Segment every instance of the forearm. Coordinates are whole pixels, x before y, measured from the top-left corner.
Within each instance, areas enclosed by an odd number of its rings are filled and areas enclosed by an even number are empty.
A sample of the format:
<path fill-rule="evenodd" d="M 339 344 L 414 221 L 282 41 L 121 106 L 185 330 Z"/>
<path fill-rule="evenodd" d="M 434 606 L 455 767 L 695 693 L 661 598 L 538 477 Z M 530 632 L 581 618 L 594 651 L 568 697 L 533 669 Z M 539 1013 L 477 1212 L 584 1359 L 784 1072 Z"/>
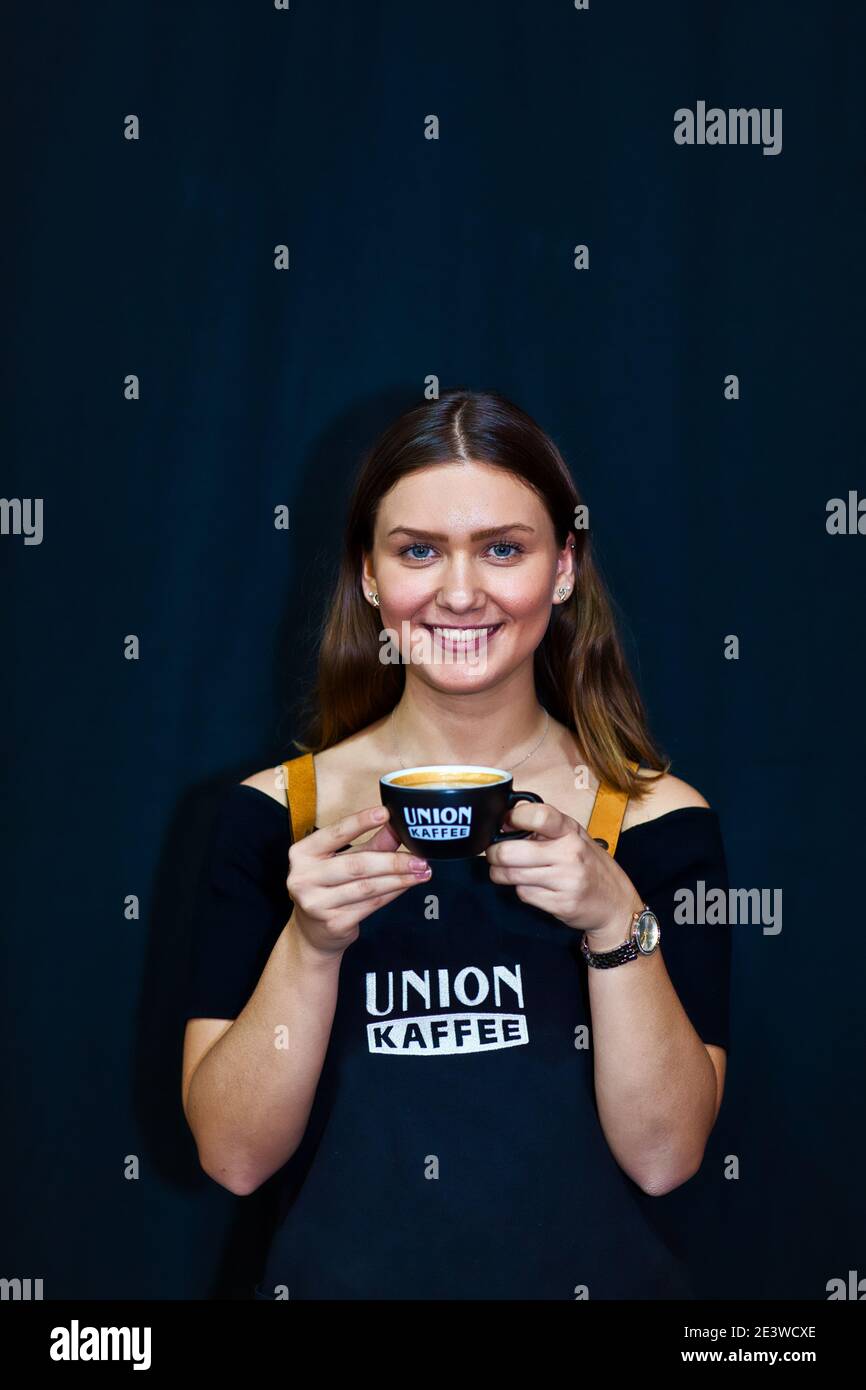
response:
<path fill-rule="evenodd" d="M 204 1170 L 215 1180 L 240 1195 L 253 1191 L 293 1155 L 305 1132 L 327 1049 L 336 1005 L 341 954 L 326 956 L 311 950 L 291 919 L 276 942 L 253 995 L 232 1024 L 204 1056 L 190 1081 L 186 1113 Z"/>
<path fill-rule="evenodd" d="M 716 1114 L 717 1083 L 714 1065 L 678 999 L 665 966 L 661 943 L 654 952 L 610 969 L 588 968 L 594 1059 L 595 1092 L 600 1121 L 608 1143 L 620 1166 L 646 1191 L 660 1195 L 687 1180 L 698 1169 Z M 588 940 L 590 950 L 608 950 L 623 942 L 626 931 L 614 932 Z"/>

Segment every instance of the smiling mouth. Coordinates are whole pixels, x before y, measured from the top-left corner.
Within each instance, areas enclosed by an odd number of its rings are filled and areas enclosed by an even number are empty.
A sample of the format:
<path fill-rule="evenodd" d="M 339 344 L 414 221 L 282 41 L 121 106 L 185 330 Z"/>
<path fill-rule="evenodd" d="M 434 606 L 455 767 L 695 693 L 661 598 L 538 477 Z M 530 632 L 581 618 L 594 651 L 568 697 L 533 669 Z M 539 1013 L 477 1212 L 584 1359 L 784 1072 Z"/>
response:
<path fill-rule="evenodd" d="M 470 644 L 479 640 L 484 637 L 488 638 L 504 624 L 500 623 L 484 626 L 443 626 L 424 623 L 420 624 L 435 635 L 440 641 L 450 644 Z"/>

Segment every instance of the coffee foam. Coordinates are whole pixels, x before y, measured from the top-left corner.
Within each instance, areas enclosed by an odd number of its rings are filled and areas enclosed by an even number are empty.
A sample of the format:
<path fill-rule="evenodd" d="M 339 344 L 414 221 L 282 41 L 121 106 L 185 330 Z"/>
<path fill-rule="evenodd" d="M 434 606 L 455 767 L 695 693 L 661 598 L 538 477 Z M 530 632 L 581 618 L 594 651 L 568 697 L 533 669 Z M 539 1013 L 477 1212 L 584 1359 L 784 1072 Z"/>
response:
<path fill-rule="evenodd" d="M 429 768 L 389 776 L 386 781 L 391 785 L 412 789 L 420 788 L 445 790 L 464 789 L 498 784 L 507 780 L 507 775 L 497 771 L 489 772 L 468 769 L 462 772 L 459 768 L 452 772 L 443 769 Z"/>

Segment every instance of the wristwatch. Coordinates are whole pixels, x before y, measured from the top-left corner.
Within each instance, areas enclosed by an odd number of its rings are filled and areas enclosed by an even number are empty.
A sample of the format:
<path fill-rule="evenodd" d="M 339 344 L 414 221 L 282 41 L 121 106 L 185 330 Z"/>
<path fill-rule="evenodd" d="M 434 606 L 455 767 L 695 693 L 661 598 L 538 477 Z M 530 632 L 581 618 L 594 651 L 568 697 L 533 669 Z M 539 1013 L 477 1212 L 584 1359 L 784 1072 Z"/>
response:
<path fill-rule="evenodd" d="M 611 950 L 600 952 L 591 952 L 587 944 L 587 936 L 584 932 L 581 950 L 588 965 L 597 968 L 611 968 L 636 958 L 639 954 L 648 955 L 657 949 L 660 941 L 660 926 L 657 918 L 646 903 L 641 910 L 634 912 L 624 944 Z"/>

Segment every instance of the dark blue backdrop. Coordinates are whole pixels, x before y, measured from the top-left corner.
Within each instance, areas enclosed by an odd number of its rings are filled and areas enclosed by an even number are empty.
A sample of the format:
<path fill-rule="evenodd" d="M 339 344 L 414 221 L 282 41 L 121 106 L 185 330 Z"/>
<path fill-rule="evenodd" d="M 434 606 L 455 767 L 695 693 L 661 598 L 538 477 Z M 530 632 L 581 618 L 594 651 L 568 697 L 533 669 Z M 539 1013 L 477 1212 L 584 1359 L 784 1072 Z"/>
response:
<path fill-rule="evenodd" d="M 45 1297 L 198 1298 L 248 1288 L 270 1216 L 271 1188 L 238 1200 L 203 1177 L 180 1109 L 181 993 L 189 946 L 189 908 L 216 795 L 224 785 L 291 753 L 296 698 L 312 668 L 314 629 L 329 594 L 349 483 L 360 449 L 398 411 L 423 399 L 425 381 L 501 389 L 553 433 L 590 505 L 597 554 L 617 602 L 655 731 L 683 776 L 720 811 L 733 885 L 783 890 L 783 931 L 734 927 L 733 1042 L 725 1102 L 700 1177 L 717 1222 L 685 1234 L 706 1296 L 825 1299 L 827 1280 L 866 1270 L 862 1170 L 861 735 L 864 536 L 827 534 L 827 500 L 866 486 L 863 466 L 864 6 L 853 3 L 602 3 L 353 3 L 341 0 L 209 4 L 20 4 L 12 20 L 13 104 L 6 123 L 6 266 L 16 277 L 8 319 L 3 497 L 44 499 L 42 543 L 1 534 L 4 721 L 4 1086 L 11 1138 L 4 1146 L 2 1277 L 43 1278 Z M 676 145 L 674 111 L 697 105 L 783 109 L 783 147 Z M 740 660 L 723 659 L 726 635 L 739 635 Z M 686 1189 L 662 1199 L 676 1223 Z M 589 246 L 589 269 L 573 268 L 575 245 Z M 280 503 L 291 508 L 288 531 L 272 524 Z M 129 374 L 140 378 L 140 400 L 124 399 Z M 289 246 L 289 270 L 274 269 L 278 244 Z M 428 115 L 440 118 L 439 140 L 424 138 Z M 123 913 L 128 894 L 140 897 L 138 921 Z M 734 373 L 741 396 L 725 400 L 724 379 Z M 140 638 L 139 660 L 124 657 L 128 635 Z M 140 119 L 139 139 L 123 138 L 129 115 Z"/>

